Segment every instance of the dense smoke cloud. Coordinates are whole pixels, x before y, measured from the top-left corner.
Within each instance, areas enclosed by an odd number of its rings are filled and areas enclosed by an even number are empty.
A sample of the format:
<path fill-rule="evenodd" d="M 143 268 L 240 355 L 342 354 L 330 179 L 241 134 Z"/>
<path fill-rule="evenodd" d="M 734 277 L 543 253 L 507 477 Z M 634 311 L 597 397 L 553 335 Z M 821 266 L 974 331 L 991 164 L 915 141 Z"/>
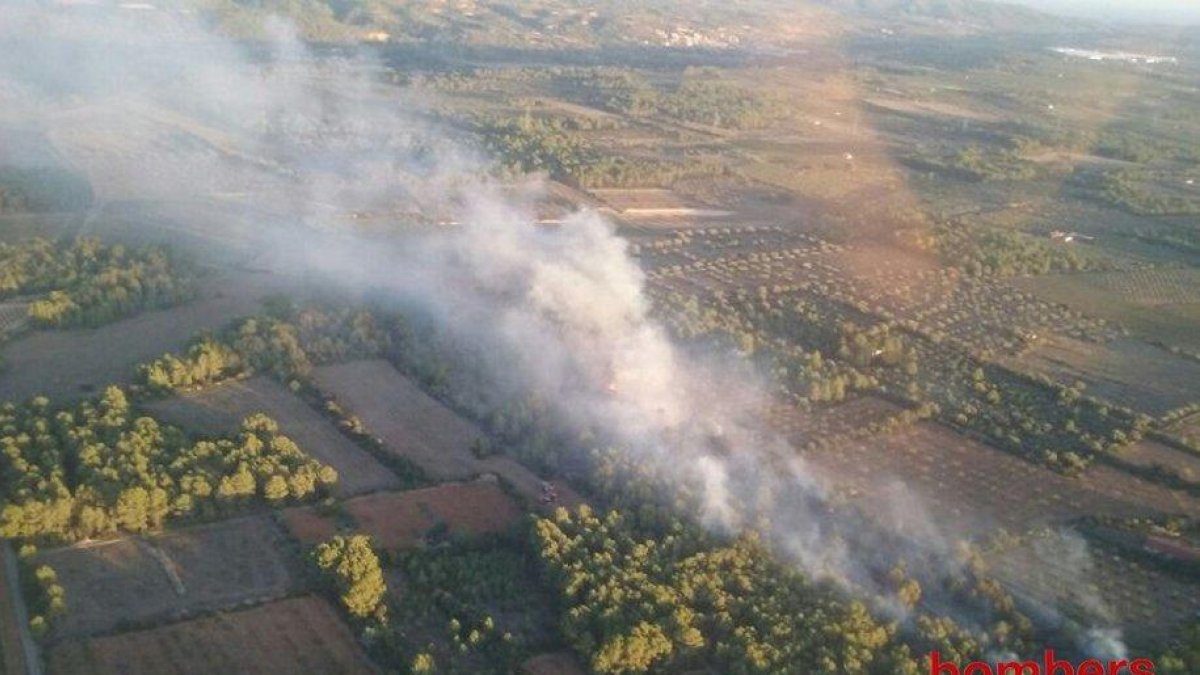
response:
<path fill-rule="evenodd" d="M 884 592 L 880 569 L 900 553 L 931 579 L 960 573 L 952 547 L 913 494 L 900 484 L 880 486 L 889 522 L 875 524 L 830 506 L 825 480 L 764 423 L 768 391 L 746 365 L 726 356 L 700 357 L 678 350 L 651 314 L 642 272 L 609 222 L 594 213 L 580 212 L 551 227 L 536 224 L 537 185 L 517 194 L 486 179 L 487 164 L 424 117 L 418 95 L 378 83 L 379 68 L 366 53 L 313 57 L 284 22 L 272 22 L 270 44 L 251 47 L 223 41 L 189 13 L 161 11 L 131 12 L 115 8 L 0 4 L 0 101 L 7 123 L 31 119 L 69 161 L 93 178 L 99 204 L 154 198 L 215 214 L 205 234 L 217 238 L 234 231 L 271 251 L 272 266 L 318 274 L 345 285 L 384 288 L 405 304 L 420 306 L 444 331 L 479 356 L 498 395 L 534 391 L 570 426 L 621 446 L 647 471 L 699 501 L 701 522 L 718 531 L 761 528 L 772 544 L 812 574 L 875 594 Z M 358 239 L 345 233 L 348 213 L 376 211 L 457 224 L 392 242 Z"/>

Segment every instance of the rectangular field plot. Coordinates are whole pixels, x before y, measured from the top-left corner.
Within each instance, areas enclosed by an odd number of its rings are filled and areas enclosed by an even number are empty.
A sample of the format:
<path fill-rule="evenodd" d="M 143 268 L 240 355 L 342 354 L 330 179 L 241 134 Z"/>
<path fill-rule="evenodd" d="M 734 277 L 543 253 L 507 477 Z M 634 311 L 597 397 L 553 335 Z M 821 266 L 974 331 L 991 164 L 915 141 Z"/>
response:
<path fill-rule="evenodd" d="M 245 602 L 281 597 L 292 587 L 292 576 L 285 557 L 284 538 L 267 517 L 255 516 L 191 528 L 156 537 L 124 539 L 82 547 L 61 548 L 40 554 L 39 561 L 52 565 L 68 595 L 68 610 L 53 633 L 53 639 L 83 637 L 158 620 L 184 617 L 196 612 L 229 607 Z"/>
<path fill-rule="evenodd" d="M 304 452 L 337 470 L 339 479 L 333 490 L 339 497 L 399 487 L 398 478 L 370 454 L 337 431 L 333 424 L 280 384 L 266 377 L 259 376 L 242 382 L 229 382 L 203 391 L 150 402 L 147 406 L 156 416 L 196 433 L 211 435 L 233 433 L 245 417 L 261 412 L 275 419 L 284 433 L 297 443 Z"/>
<path fill-rule="evenodd" d="M 482 432 L 472 423 L 423 392 L 417 385 L 384 360 L 368 360 L 321 367 L 314 370 L 314 379 L 321 390 L 334 396 L 342 406 L 360 418 L 369 432 L 381 439 L 387 450 L 416 464 L 432 478 L 439 481 L 461 481 L 489 474 L 500 477 L 530 505 L 541 503 L 543 481 L 539 476 L 512 458 L 504 456 L 476 457 L 471 449 L 484 438 Z M 583 503 L 584 499 L 562 481 L 553 481 L 558 498 L 546 507 L 571 506 Z"/>
<path fill-rule="evenodd" d="M 1132 340 L 1120 340 L 1104 344 L 1095 344 L 1058 336 L 1049 336 L 1037 342 L 1014 362 L 1016 368 L 1029 372 L 1040 373 L 1068 386 L 1079 380 L 1087 385 L 1087 394 L 1154 416 L 1160 416 L 1174 409 L 1200 399 L 1200 364 L 1172 354 L 1155 346 Z"/>
<path fill-rule="evenodd" d="M 887 522 L 896 516 L 892 487 L 902 482 L 916 497 L 914 508 L 925 509 L 933 520 L 954 535 L 967 536 L 983 533 L 989 527 L 1003 527 L 1014 533 L 1087 515 L 1142 516 L 1166 513 L 1200 515 L 1200 499 L 1181 491 L 1169 489 L 1106 466 L 1096 465 L 1075 479 L 972 440 L 934 423 L 920 423 L 904 431 L 839 445 L 827 451 L 809 453 L 806 457 L 841 492 L 867 512 Z"/>
<path fill-rule="evenodd" d="M 444 536 L 459 534 L 472 535 L 504 532 L 514 525 L 522 513 L 516 502 L 493 481 L 479 481 L 465 484 L 449 484 L 402 492 L 372 494 L 347 500 L 342 506 L 346 514 L 354 523 L 356 531 L 371 535 L 379 546 L 391 550 L 399 550 L 416 546 L 430 534 L 440 529 Z M 294 536 L 304 544 L 314 545 L 337 533 L 337 526 L 332 518 L 319 515 L 314 507 L 300 507 L 284 512 L 284 521 Z"/>
<path fill-rule="evenodd" d="M 214 673 L 297 673 L 348 674 L 377 672 L 335 610 L 323 599 L 307 596 L 282 600 L 242 611 L 216 615 L 150 629 L 83 641 L 72 641 L 53 647 L 46 656 L 50 675 L 208 675 Z"/>
<path fill-rule="evenodd" d="M 360 417 L 369 431 L 380 438 L 390 451 L 415 463 L 436 480 L 461 480 L 471 478 L 483 471 L 471 448 L 482 439 L 482 434 L 473 424 L 426 394 L 414 383 L 384 360 L 368 360 L 321 367 L 314 370 L 314 378 L 319 388 L 335 397 L 349 410 Z"/>

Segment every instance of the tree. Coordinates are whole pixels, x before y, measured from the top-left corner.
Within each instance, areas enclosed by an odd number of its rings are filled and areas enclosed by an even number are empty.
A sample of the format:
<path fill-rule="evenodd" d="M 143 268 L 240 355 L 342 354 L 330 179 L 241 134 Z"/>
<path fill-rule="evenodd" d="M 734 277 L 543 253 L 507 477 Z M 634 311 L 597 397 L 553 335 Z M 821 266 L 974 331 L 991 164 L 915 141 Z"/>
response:
<path fill-rule="evenodd" d="M 351 616 L 361 619 L 372 617 L 384 620 L 386 607 L 383 602 L 387 589 L 378 558 L 372 547 L 369 537 L 361 534 L 348 537 L 337 536 L 317 546 L 313 553 L 313 560 L 333 583 L 343 605 Z"/>

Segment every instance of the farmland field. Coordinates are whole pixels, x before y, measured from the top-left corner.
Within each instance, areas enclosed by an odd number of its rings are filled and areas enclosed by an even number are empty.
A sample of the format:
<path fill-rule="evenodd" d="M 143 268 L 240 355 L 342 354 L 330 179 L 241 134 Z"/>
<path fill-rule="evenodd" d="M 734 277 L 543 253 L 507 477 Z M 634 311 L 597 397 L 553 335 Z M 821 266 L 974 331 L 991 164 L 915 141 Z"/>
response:
<path fill-rule="evenodd" d="M 1058 16 L 1032 0 L 795 0 L 791 2 L 354 1 L 0 2 L 0 488 L 0 535 L 20 565 L 19 589 L 0 587 L 0 659 L 14 671 L 15 633 L 32 638 L 49 673 L 468 673 L 475 674 L 920 673 L 934 648 L 960 662 L 1036 658 L 1046 646 L 1071 662 L 1108 655 L 1152 658 L 1162 675 L 1200 672 L 1200 60 L 1189 19 Z M 261 413 L 260 429 L 221 440 Z"/>
<path fill-rule="evenodd" d="M 321 367 L 314 370 L 314 380 L 320 389 L 335 396 L 344 406 L 362 419 L 369 430 L 383 440 L 389 450 L 419 465 L 427 474 L 440 480 L 459 480 L 472 478 L 480 472 L 478 461 L 472 453 L 472 447 L 483 438 L 474 425 L 429 396 L 385 361 L 359 361 L 343 364 Z"/>
<path fill-rule="evenodd" d="M 1122 449 L 1118 454 L 1119 459 L 1134 465 L 1147 468 L 1162 467 L 1172 472 L 1186 481 L 1200 484 L 1200 454 L 1189 452 L 1148 440 L 1145 440 Z"/>
<path fill-rule="evenodd" d="M 1200 364 L 1144 343 L 1126 340 L 1097 344 L 1055 336 L 1050 336 L 1038 341 L 1015 361 L 1015 367 L 1031 372 L 1044 374 L 1068 387 L 1078 380 L 1087 385 L 1086 391 L 1095 397 L 1154 416 L 1160 416 L 1172 410 L 1200 400 Z"/>
<path fill-rule="evenodd" d="M 1158 341 L 1200 353 L 1200 303 L 1194 301 L 1181 304 L 1163 304 L 1148 306 L 1119 297 L 1078 275 L 1045 275 L 1037 277 L 1013 280 L 1012 284 L 1051 302 L 1060 303 L 1082 312 L 1124 325 L 1135 335 L 1143 339 Z"/>
<path fill-rule="evenodd" d="M 378 672 L 336 612 L 325 600 L 309 596 L 278 601 L 236 612 L 222 613 L 154 628 L 56 645 L 49 652 L 47 660 L 49 675 L 207 675 L 211 673 L 302 673 L 353 674 Z"/>
<path fill-rule="evenodd" d="M 1061 538 L 1053 535 L 1039 538 L 989 558 L 991 571 L 1014 590 L 1018 598 L 1037 598 L 1041 602 L 1068 612 L 1083 610 L 1104 616 L 1110 624 L 1123 629 L 1124 638 L 1136 643 L 1143 643 L 1180 621 L 1194 616 L 1200 609 L 1200 596 L 1183 576 L 1170 573 L 1154 565 L 1132 559 L 1109 547 L 1098 546 L 1091 549 L 1091 555 L 1082 539 L 1069 535 Z"/>
<path fill-rule="evenodd" d="M 1069 521 L 1082 516 L 1112 515 L 1125 517 L 1155 515 L 1162 510 L 1200 516 L 1200 498 L 1127 475 L 1106 466 L 1094 466 L 1078 478 L 1067 477 L 962 436 L 937 424 L 923 422 L 900 432 L 847 443 L 826 451 L 805 455 L 811 462 L 829 472 L 833 485 L 866 510 L 887 520 L 891 489 L 913 490 L 936 522 L 963 537 L 984 528 L 999 526 L 1013 532 Z"/>
<path fill-rule="evenodd" d="M 342 435 L 329 421 L 282 385 L 264 375 L 242 381 L 232 381 L 200 391 L 149 402 L 145 405 L 155 416 L 195 433 L 207 435 L 228 434 L 237 430 L 242 420 L 260 411 L 278 422 L 283 433 L 296 442 L 306 453 L 338 471 L 338 481 L 332 490 L 340 497 L 394 488 L 400 484 L 397 477 L 367 452 Z"/>
<path fill-rule="evenodd" d="M 360 531 L 371 535 L 377 544 L 387 550 L 399 550 L 417 546 L 431 532 L 442 531 L 442 536 L 458 534 L 473 535 L 505 532 L 516 524 L 522 513 L 515 502 L 493 482 L 479 481 L 465 484 L 447 484 L 403 492 L 377 493 L 347 500 L 340 506 Z M 312 506 L 288 510 L 283 516 L 287 526 L 296 538 L 307 544 L 316 544 L 337 532 L 333 518 L 319 515 Z"/>
<path fill-rule="evenodd" d="M 200 295 L 194 301 L 169 309 L 149 312 L 95 329 L 74 329 L 28 333 L 3 346 L 4 367 L 0 374 L 0 399 L 21 401 L 37 395 L 45 395 L 62 402 L 80 399 L 109 384 L 129 382 L 137 365 L 181 348 L 199 332 L 218 329 L 234 317 L 256 311 L 262 300 L 278 290 L 281 280 L 269 274 L 233 272 L 211 276 L 201 281 Z"/>
<path fill-rule="evenodd" d="M 24 648 L 21 630 L 17 614 L 15 594 L 19 593 L 20 589 L 12 588 L 8 582 L 7 566 L 9 557 L 13 554 L 7 542 L 0 542 L 0 671 L 6 675 L 23 675 L 26 671 Z"/>
<path fill-rule="evenodd" d="M 232 607 L 242 603 L 283 596 L 292 587 L 291 574 L 282 546 L 283 538 L 267 518 L 256 516 L 185 529 L 154 537 L 121 539 L 42 552 L 37 559 L 54 567 L 71 600 L 70 609 L 54 632 L 55 639 L 75 638 L 104 633 L 127 626 L 186 616 L 201 611 Z"/>

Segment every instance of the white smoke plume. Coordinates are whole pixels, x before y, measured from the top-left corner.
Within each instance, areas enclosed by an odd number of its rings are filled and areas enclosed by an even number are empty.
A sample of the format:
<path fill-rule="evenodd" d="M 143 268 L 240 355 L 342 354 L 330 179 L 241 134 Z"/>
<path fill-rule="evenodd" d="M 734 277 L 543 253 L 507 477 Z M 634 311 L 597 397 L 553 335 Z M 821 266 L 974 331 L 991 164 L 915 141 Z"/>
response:
<path fill-rule="evenodd" d="M 0 104 L 4 120 L 31 119 L 82 170 L 92 178 L 100 206 L 152 198 L 215 215 L 202 234 L 213 237 L 241 236 L 272 251 L 273 264 L 353 286 L 385 288 L 400 301 L 420 306 L 449 334 L 481 355 L 498 390 L 536 392 L 566 423 L 582 431 L 598 431 L 627 450 L 646 469 L 700 499 L 699 521 L 720 532 L 759 527 L 774 547 L 810 573 L 874 593 L 881 591 L 878 566 L 901 552 L 920 570 L 957 573 L 951 546 L 926 517 L 918 499 L 900 485 L 889 488 L 892 521 L 875 527 L 831 509 L 823 479 L 764 425 L 768 391 L 744 365 L 724 358 L 704 359 L 679 351 L 650 313 L 643 274 L 610 223 L 594 213 L 579 212 L 555 227 L 535 225 L 536 187 L 522 198 L 486 179 L 487 164 L 423 115 L 428 106 L 419 94 L 379 85 L 379 66 L 366 54 L 314 57 L 284 22 L 273 22 L 266 49 L 224 41 L 191 14 L 165 10 L 134 15 L 110 6 L 90 10 L 66 5 L 0 3 Z M 456 225 L 395 240 L 366 239 L 345 233 L 347 213 L 380 211 Z"/>

